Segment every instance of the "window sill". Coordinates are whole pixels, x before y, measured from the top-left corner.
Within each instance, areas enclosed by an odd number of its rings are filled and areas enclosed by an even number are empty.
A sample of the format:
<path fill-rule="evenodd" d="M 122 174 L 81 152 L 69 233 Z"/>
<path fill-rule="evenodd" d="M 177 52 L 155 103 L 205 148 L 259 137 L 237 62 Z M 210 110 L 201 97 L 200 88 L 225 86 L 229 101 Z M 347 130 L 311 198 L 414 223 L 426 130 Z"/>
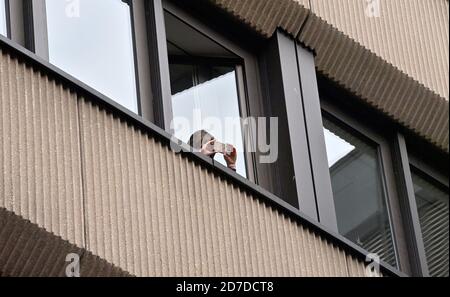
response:
<path fill-rule="evenodd" d="M 85 96 L 109 111 L 150 134 L 163 143 L 177 149 L 185 157 L 197 162 L 206 168 L 226 179 L 238 186 L 243 190 L 251 193 L 263 201 L 299 223 L 307 226 L 364 262 L 369 253 L 344 237 L 328 229 L 305 215 L 300 211 L 266 190 L 246 179 L 228 168 L 206 156 L 196 153 L 192 153 L 185 144 L 180 145 L 173 143 L 171 134 L 165 131 L 154 124 L 133 113 L 115 102 L 109 98 L 95 90 L 24 48 L 8 39 L 0 35 L 0 47 L 2 51 L 5 51 L 18 58 L 26 61 L 27 63 L 37 67 L 43 72 L 47 74 L 54 79 L 58 79 L 68 86 L 80 96 Z M 383 273 L 389 276 L 408 276 L 395 268 L 381 261 L 380 266 Z"/>

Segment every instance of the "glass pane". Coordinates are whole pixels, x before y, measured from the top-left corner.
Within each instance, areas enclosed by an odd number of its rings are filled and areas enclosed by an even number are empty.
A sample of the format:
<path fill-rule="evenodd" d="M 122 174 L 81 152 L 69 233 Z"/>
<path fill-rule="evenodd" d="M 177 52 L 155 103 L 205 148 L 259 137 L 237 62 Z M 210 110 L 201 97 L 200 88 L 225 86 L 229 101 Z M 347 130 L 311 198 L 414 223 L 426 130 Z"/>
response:
<path fill-rule="evenodd" d="M 129 5 L 120 0 L 82 0 L 76 1 L 46 0 L 48 29 L 49 49 L 50 62 L 132 111 L 137 112 L 137 102 L 133 45 Z"/>
<path fill-rule="evenodd" d="M 6 17 L 6 9 L 5 0 L 0 0 L 0 34 L 7 36 L 7 32 Z"/>
<path fill-rule="evenodd" d="M 431 276 L 440 277 L 449 277 L 449 193 L 445 191 L 417 174 L 413 170 L 412 176 L 420 223 L 429 270 Z"/>
<path fill-rule="evenodd" d="M 243 176 L 246 176 L 246 169 L 244 160 L 242 134 L 239 120 L 240 116 L 236 82 L 236 75 L 234 67 L 222 67 L 210 65 L 207 66 L 170 64 L 172 92 L 172 105 L 174 120 L 175 136 L 186 143 L 194 132 L 204 129 L 212 135 L 218 140 L 225 143 L 233 144 L 238 151 L 237 172 Z M 222 156 L 216 154 L 215 159 L 225 165 L 226 164 Z M 197 113 L 198 119 L 195 119 Z"/>
<path fill-rule="evenodd" d="M 165 16 L 172 96 L 173 123 L 174 133 L 177 138 L 188 143 L 193 133 L 204 129 L 220 142 L 234 145 L 238 153 L 236 168 L 237 173 L 246 177 L 246 167 L 241 124 L 236 74 L 235 67 L 227 58 L 237 58 L 219 45 L 170 14 L 166 12 Z M 223 155 L 216 154 L 215 159 L 225 165 Z"/>
<path fill-rule="evenodd" d="M 360 137 L 324 116 L 324 128 L 327 153 L 339 231 L 345 237 L 372 253 L 377 253 L 382 260 L 394 266 L 396 265 L 395 255 L 383 183 L 381 177 L 380 163 L 377 146 Z"/>

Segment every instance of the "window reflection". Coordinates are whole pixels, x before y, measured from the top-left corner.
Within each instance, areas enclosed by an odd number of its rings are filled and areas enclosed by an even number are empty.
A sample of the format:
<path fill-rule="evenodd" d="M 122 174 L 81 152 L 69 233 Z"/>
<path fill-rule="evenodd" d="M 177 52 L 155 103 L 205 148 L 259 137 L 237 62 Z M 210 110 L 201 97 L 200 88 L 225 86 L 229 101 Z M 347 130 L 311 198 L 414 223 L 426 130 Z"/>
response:
<path fill-rule="evenodd" d="M 339 231 L 344 236 L 370 252 L 378 254 L 382 260 L 394 266 L 396 265 L 395 255 L 383 183 L 381 177 L 380 163 L 377 146 L 365 140 L 324 115 L 324 128 L 327 153 Z"/>
<path fill-rule="evenodd" d="M 138 112 L 137 101 L 132 33 L 129 5 L 120 0 L 79 0 L 79 10 L 68 11 L 68 1 L 47 0 L 46 4 L 48 28 L 49 50 L 50 62 L 127 108 L 134 112 Z"/>
<path fill-rule="evenodd" d="M 412 169 L 412 176 L 415 194 L 422 234 L 429 271 L 431 276 L 440 277 L 449 277 L 449 197 L 447 191 L 424 178 L 417 172 Z"/>
<path fill-rule="evenodd" d="M 171 84 L 173 88 L 172 101 L 172 105 L 174 120 L 175 136 L 183 141 L 187 142 L 192 134 L 196 131 L 203 129 L 214 135 L 214 137 L 222 142 L 233 144 L 236 148 L 238 152 L 237 172 L 246 177 L 246 169 L 244 159 L 242 136 L 241 128 L 238 121 L 240 116 L 236 83 L 236 75 L 234 67 L 207 66 L 170 64 L 171 78 Z M 216 155 L 215 159 L 220 162 L 226 165 L 221 155 Z M 217 120 L 221 125 L 215 125 Z M 187 120 L 188 127 L 184 124 Z M 207 125 L 211 122 L 211 126 Z"/>
<path fill-rule="evenodd" d="M 200 130 L 205 130 L 214 136 L 217 140 L 234 145 L 238 153 L 236 168 L 238 174 L 247 177 L 240 117 L 239 101 L 235 65 L 229 61 L 236 57 L 214 42 L 167 12 L 165 18 L 168 43 L 169 62 L 172 96 L 173 124 L 175 137 L 187 143 L 193 133 Z M 217 154 L 214 159 L 226 165 L 222 155 Z"/>
<path fill-rule="evenodd" d="M 6 9 L 5 0 L 0 0 L 0 34 L 6 36 L 7 36 L 7 28 Z"/>

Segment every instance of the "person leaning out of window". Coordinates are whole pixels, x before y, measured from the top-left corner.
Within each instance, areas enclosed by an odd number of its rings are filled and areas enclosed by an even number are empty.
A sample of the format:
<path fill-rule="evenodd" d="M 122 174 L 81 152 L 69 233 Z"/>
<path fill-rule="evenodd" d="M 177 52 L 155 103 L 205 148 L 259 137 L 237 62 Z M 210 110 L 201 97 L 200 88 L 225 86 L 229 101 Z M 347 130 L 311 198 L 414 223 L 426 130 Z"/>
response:
<path fill-rule="evenodd" d="M 228 168 L 236 172 L 237 150 L 233 145 L 228 144 L 224 144 L 216 140 L 214 136 L 204 130 L 199 130 L 192 135 L 189 140 L 189 145 L 196 150 L 201 153 L 209 157 L 214 158 L 217 153 L 223 154 L 225 160 Z"/>

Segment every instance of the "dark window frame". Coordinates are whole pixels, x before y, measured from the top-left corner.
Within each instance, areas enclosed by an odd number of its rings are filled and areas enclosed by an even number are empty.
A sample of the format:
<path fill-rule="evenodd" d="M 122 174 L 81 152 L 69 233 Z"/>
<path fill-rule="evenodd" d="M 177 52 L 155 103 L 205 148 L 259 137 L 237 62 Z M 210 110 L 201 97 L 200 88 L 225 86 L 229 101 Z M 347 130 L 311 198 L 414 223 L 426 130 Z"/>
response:
<path fill-rule="evenodd" d="M 438 172 L 424 163 L 414 156 L 410 156 L 410 166 L 411 178 L 412 174 L 416 174 L 426 181 L 440 189 L 448 194 L 450 190 L 449 189 L 448 179 L 446 179 Z M 418 225 L 417 232 L 420 234 L 416 234 L 416 239 L 421 246 L 425 247 L 422 230 L 421 223 L 418 214 L 418 208 L 416 202 L 417 201 L 413 190 L 413 196 L 410 198 L 414 199 L 414 212 L 417 212 L 418 220 Z M 423 256 L 422 271 L 422 276 L 431 277 L 429 270 L 427 256 L 424 248 L 422 258 Z"/>
<path fill-rule="evenodd" d="M 5 0 L 7 4 L 6 6 L 7 10 L 7 16 L 8 24 L 7 22 L 8 30 L 8 38 L 20 45 L 24 47 L 26 46 L 25 38 L 26 32 L 25 27 L 25 23 L 24 2 L 28 0 L 15 0 L 13 1 L 9 0 Z"/>
<path fill-rule="evenodd" d="M 6 36 L 7 38 L 11 38 L 11 24 L 10 11 L 10 7 L 9 0 L 5 0 L 4 6 L 5 14 Z"/>
<path fill-rule="evenodd" d="M 132 12 L 133 44 L 135 60 L 138 105 L 139 113 L 144 119 L 163 127 L 165 122 L 164 118 L 167 113 L 160 111 L 167 107 L 167 100 L 170 96 L 170 82 L 168 78 L 168 62 L 166 49 L 162 50 L 165 44 L 165 39 L 163 11 L 166 1 L 160 0 L 147 1 L 142 0 L 131 1 Z M 386 179 L 398 188 L 396 197 L 388 197 L 388 210 L 390 214 L 390 220 L 394 216 L 397 221 L 392 227 L 393 237 L 400 270 L 413 275 L 427 275 L 426 265 L 420 264 L 420 257 L 416 258 L 409 256 L 405 249 L 411 244 L 415 244 L 420 256 L 420 247 L 421 237 L 408 238 L 405 234 L 412 228 L 414 234 L 421 230 L 410 226 L 408 217 L 415 211 L 411 199 L 410 189 L 402 192 L 402 188 L 411 187 L 411 175 L 409 164 L 414 166 L 429 177 L 434 179 L 448 188 L 448 178 L 430 165 L 424 160 L 414 157 L 414 153 L 408 155 L 403 141 L 403 145 L 399 144 L 397 132 L 404 132 L 398 126 L 391 124 L 395 135 L 384 135 L 383 138 L 387 143 L 391 153 L 385 148 L 383 154 L 387 156 L 392 160 L 391 164 L 387 164 L 391 177 Z M 41 24 L 45 17 L 42 13 L 42 2 L 45 8 L 45 0 L 6 0 L 8 37 L 13 41 L 45 57 L 45 48 L 39 43 L 46 39 L 46 32 L 40 32 L 34 24 Z M 258 90 L 258 96 L 252 96 L 257 100 L 251 101 L 252 106 L 246 108 L 255 112 L 262 104 L 261 91 L 259 85 L 261 80 L 258 72 L 246 75 L 247 84 Z M 324 184 L 331 183 L 322 169 L 313 168 L 313 173 L 323 178 Z M 317 130 L 319 124 L 306 120 L 307 128 L 309 132 Z M 363 127 L 359 118 L 346 115 L 347 118 L 352 118 L 352 127 Z M 311 157 L 317 154 L 310 144 L 309 149 Z M 305 108 L 311 107 L 310 103 L 306 103 Z M 419 142 L 413 137 L 412 143 Z M 316 147 L 320 147 L 321 143 L 315 143 Z M 392 171 L 397 173 L 393 179 Z M 404 205 L 408 206 L 406 210 L 402 210 Z M 240 92 L 249 92 L 249 90 L 240 90 Z M 401 234 L 397 238 L 396 231 Z M 372 125 L 367 125 L 371 131 Z M 257 65 L 256 59 L 251 57 Z M 311 141 L 311 135 L 307 139 Z M 158 50 L 154 51 L 155 45 Z M 155 65 L 157 69 L 153 69 Z M 393 216 L 391 212 L 395 212 Z"/>
<path fill-rule="evenodd" d="M 238 100 L 238 106 L 241 119 L 242 118 L 247 118 L 249 115 L 247 107 L 247 96 L 245 92 L 245 77 L 243 67 L 242 65 L 243 63 L 242 59 L 230 58 L 221 58 L 199 57 L 186 58 L 185 56 L 174 56 L 168 55 L 169 63 L 172 63 L 186 65 L 196 65 L 204 63 L 208 64 L 213 62 L 215 66 L 227 66 L 234 67 Z M 256 183 L 257 179 L 257 174 L 254 155 L 250 152 L 245 152 L 246 174 L 248 179 Z M 240 127 L 242 128 L 243 137 L 244 137 L 244 127 Z M 246 140 L 243 138 L 243 142 Z"/>
<path fill-rule="evenodd" d="M 432 182 L 438 184 L 438 185 L 447 189 L 449 188 L 449 179 L 446 177 L 432 166 L 430 166 L 427 162 L 420 158 L 415 155 L 414 153 L 410 152 L 409 155 L 409 162 L 411 166 L 422 174 L 427 176 L 427 180 L 428 179 L 432 180 Z"/>
<path fill-rule="evenodd" d="M 395 268 L 404 271 L 409 269 L 409 255 L 402 250 L 402 246 L 406 246 L 404 236 L 400 235 L 404 233 L 402 221 L 396 219 L 401 210 L 398 204 L 398 193 L 391 151 L 391 144 L 388 138 L 384 136 L 378 131 L 369 126 L 362 123 L 353 117 L 351 113 L 343 109 L 337 104 L 330 102 L 329 98 L 325 98 L 321 95 L 321 107 L 323 116 L 330 117 L 335 121 L 357 135 L 375 145 L 376 145 L 380 172 L 379 172 L 383 187 L 384 195 L 388 216 L 390 226 L 394 252 L 397 266 Z"/>
<path fill-rule="evenodd" d="M 394 146 L 392 152 L 394 158 L 396 174 L 396 178 L 398 183 L 399 194 L 399 202 L 403 210 L 402 212 L 403 222 L 405 229 L 405 237 L 408 243 L 409 248 L 410 268 L 409 274 L 417 276 L 423 276 L 428 275 L 428 269 L 426 261 L 419 219 L 410 168 L 410 163 L 404 136 L 400 133 L 397 132 L 393 137 Z"/>
<path fill-rule="evenodd" d="M 420 148 L 421 142 L 414 139 L 408 138 L 399 131 L 395 137 L 395 148 L 394 152 L 397 160 L 397 170 L 399 170 L 398 179 L 399 180 L 402 194 L 400 198 L 404 211 L 406 232 L 408 237 L 409 245 L 411 248 L 411 265 L 412 275 L 429 277 L 430 275 L 424 245 L 423 236 L 420 223 L 414 188 L 412 177 L 413 172 L 421 176 L 430 182 L 441 188 L 448 193 L 449 189 L 448 175 L 436 169 L 432 160 L 418 156 L 418 152 L 415 152 L 414 149 L 408 150 L 408 147 L 417 144 Z"/>
<path fill-rule="evenodd" d="M 393 185 L 395 195 L 388 197 L 389 207 L 394 239 L 394 244 L 397 250 L 398 266 L 400 271 L 413 276 L 429 276 L 419 219 L 416 204 L 411 174 L 411 166 L 417 169 L 431 179 L 448 189 L 448 165 L 448 154 L 437 149 L 433 146 L 368 105 L 361 102 L 352 94 L 348 93 L 340 86 L 332 82 L 320 73 L 318 77 L 321 96 L 321 107 L 325 106 L 325 109 L 340 111 L 341 117 L 347 125 L 366 135 L 378 135 L 385 143 L 386 148 L 384 154 L 390 161 L 386 163 L 390 177 L 386 179 Z"/>
<path fill-rule="evenodd" d="M 121 0 L 130 7 L 131 30 L 133 43 L 132 45 L 134 61 L 137 114 L 150 121 L 153 121 L 153 113 L 151 108 L 149 108 L 148 102 L 151 102 L 153 97 L 151 87 L 149 83 L 151 74 L 150 65 L 148 58 L 147 39 L 147 28 L 146 24 L 147 20 L 145 13 L 144 6 L 147 1 L 143 0 L 137 0 L 129 1 Z M 46 61 L 49 61 L 49 52 L 46 5 L 46 0 L 17 0 L 17 7 L 14 7 L 14 12 L 18 19 L 15 24 L 18 43 L 22 45 Z M 19 36 L 22 31 L 24 36 Z M 18 12 L 22 7 L 22 13 Z M 22 22 L 23 28 L 20 28 Z"/>
<path fill-rule="evenodd" d="M 272 171 L 276 173 L 271 177 L 274 182 L 279 182 L 283 188 L 279 195 L 288 199 L 290 204 L 297 208 L 306 215 L 322 224 L 337 234 L 337 224 L 333 201 L 328 167 L 323 160 L 326 160 L 325 142 L 323 135 L 315 65 L 313 52 L 300 45 L 297 41 L 281 30 L 277 30 L 264 49 L 261 60 L 264 68 L 262 72 L 267 99 L 268 113 L 279 118 L 279 161 L 285 164 L 272 166 Z M 292 176 L 294 182 L 286 183 Z"/>
<path fill-rule="evenodd" d="M 231 41 L 230 37 L 208 26 L 197 18 L 197 12 L 192 13 L 183 7 L 185 3 L 176 1 L 162 0 L 149 1 L 143 0 L 124 1 L 130 8 L 132 22 L 133 50 L 135 62 L 138 115 L 164 129 L 170 133 L 169 125 L 172 118 L 170 83 L 164 19 L 164 9 L 176 12 L 176 16 L 183 19 L 188 18 L 188 24 L 208 37 L 242 58 L 243 65 L 238 67 L 238 89 L 242 116 L 252 115 L 261 116 L 264 102 L 261 90 L 258 63 L 258 57 L 239 43 Z M 20 44 L 46 61 L 49 61 L 48 52 L 48 45 L 47 22 L 45 0 L 16 0 L 10 10 L 15 15 L 12 30 L 12 40 Z M 259 169 L 253 153 L 246 153 L 247 164 L 248 178 L 257 185 L 259 178 L 267 180 L 268 173 Z M 252 40 L 259 40 L 257 35 L 253 35 Z M 248 99 L 243 102 L 244 95 Z M 248 46 L 253 48 L 254 44 Z"/>
<path fill-rule="evenodd" d="M 154 0 L 153 13 L 162 15 L 155 18 L 161 24 L 154 25 L 157 37 L 153 43 L 154 49 L 159 51 L 159 63 L 160 70 L 158 83 L 161 88 L 162 92 L 161 100 L 156 108 L 156 113 L 160 114 L 159 118 L 163 118 L 163 123 L 158 123 L 158 125 L 170 133 L 170 123 L 173 117 L 172 110 L 169 67 L 169 62 L 170 58 L 167 50 L 164 17 L 165 12 L 169 13 L 181 21 L 206 37 L 232 53 L 238 58 L 225 59 L 205 57 L 205 61 L 210 60 L 228 65 L 234 65 L 236 72 L 236 79 L 238 94 L 240 115 L 243 119 L 255 114 L 254 110 L 256 106 L 260 107 L 261 103 L 261 93 L 258 76 L 258 63 L 254 54 L 241 45 L 207 25 L 204 21 L 186 9 L 177 5 L 173 2 L 168 0 Z M 258 184 L 258 177 L 265 173 L 257 169 L 256 153 L 245 151 L 247 174 L 247 178 L 252 182 Z M 243 136 L 243 143 L 246 143 L 246 139 L 245 131 L 254 128 L 248 126 L 242 128 Z M 165 45 L 160 45 L 161 41 Z M 154 43 L 159 43 L 156 47 Z"/>

